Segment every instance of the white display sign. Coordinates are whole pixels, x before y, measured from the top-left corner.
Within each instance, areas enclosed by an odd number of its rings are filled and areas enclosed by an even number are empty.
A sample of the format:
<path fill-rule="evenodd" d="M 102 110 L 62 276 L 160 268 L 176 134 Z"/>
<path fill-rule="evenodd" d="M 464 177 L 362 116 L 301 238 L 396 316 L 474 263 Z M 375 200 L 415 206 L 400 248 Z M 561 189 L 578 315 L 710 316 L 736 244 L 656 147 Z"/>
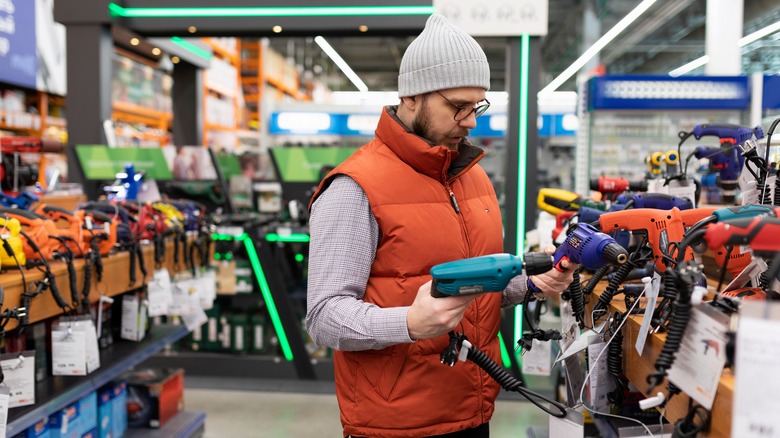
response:
<path fill-rule="evenodd" d="M 471 0 L 433 0 L 433 6 L 436 12 L 444 16 L 456 26 L 473 36 L 519 36 L 526 33 L 532 36 L 542 36 L 548 34 L 548 14 L 549 6 L 547 0 L 498 0 L 483 2 L 475 2 Z"/>

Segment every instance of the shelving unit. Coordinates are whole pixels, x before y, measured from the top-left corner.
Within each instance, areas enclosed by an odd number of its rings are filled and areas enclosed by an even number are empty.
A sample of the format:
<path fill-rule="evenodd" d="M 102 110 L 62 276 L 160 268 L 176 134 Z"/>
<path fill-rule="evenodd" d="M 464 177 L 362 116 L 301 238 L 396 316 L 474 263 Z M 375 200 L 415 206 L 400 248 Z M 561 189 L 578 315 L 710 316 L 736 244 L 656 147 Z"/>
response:
<path fill-rule="evenodd" d="M 63 376 L 51 377 L 36 384 L 36 401 L 34 405 L 16 408 L 9 410 L 7 436 L 14 436 L 49 415 L 65 407 L 74 401 L 98 389 L 118 377 L 130 368 L 136 365 L 168 345 L 184 337 L 188 332 L 185 326 L 168 326 L 154 326 L 144 340 L 138 343 L 132 342 L 122 342 L 114 344 L 100 353 L 101 367 L 93 373 L 83 377 Z"/>
<path fill-rule="evenodd" d="M 203 141 L 205 145 L 219 149 L 225 148 L 230 152 L 238 143 L 236 132 L 240 124 L 241 115 L 239 101 L 241 68 L 240 55 L 240 40 L 236 38 L 203 38 L 202 41 L 211 48 L 216 56 L 211 59 L 211 67 L 204 72 L 204 99 L 203 103 L 204 125 Z"/>
<path fill-rule="evenodd" d="M 65 119 L 61 117 L 64 106 L 64 97 L 56 96 L 43 91 L 29 90 L 0 84 L 0 94 L 5 92 L 14 93 L 19 99 L 24 101 L 23 108 L 7 108 L 6 104 L 0 105 L 0 130 L 12 131 L 20 135 L 26 135 L 40 137 L 44 136 L 62 139 L 66 124 Z M 28 108 L 34 108 L 35 112 L 28 112 Z"/>

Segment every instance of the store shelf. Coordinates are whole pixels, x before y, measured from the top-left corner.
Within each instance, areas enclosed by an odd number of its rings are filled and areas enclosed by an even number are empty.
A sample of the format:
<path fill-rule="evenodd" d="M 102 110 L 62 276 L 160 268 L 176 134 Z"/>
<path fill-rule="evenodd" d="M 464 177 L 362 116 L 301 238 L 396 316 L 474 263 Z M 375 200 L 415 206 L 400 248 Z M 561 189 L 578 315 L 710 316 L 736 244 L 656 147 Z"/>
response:
<path fill-rule="evenodd" d="M 642 356 L 638 354 L 635 347 L 643 315 L 634 315 L 629 317 L 623 329 L 623 370 L 628 379 L 642 392 L 646 394 L 650 388 L 645 378 L 654 370 L 655 361 L 664 345 L 666 338 L 666 334 L 658 333 L 648 335 Z M 722 375 L 711 412 L 712 423 L 709 433 L 699 436 L 714 437 L 729 437 L 731 433 L 732 402 L 734 389 L 734 379 L 733 370 L 725 369 Z M 672 397 L 666 406 L 665 417 L 669 422 L 673 423 L 687 414 L 688 410 L 689 397 L 684 393 Z M 590 319 L 593 304 L 597 301 L 607 283 L 603 282 L 596 287 L 586 309 L 586 319 Z M 610 313 L 627 311 L 623 299 L 613 299 L 610 304 Z M 666 387 L 668 381 L 666 380 L 654 390 L 668 394 Z M 586 321 L 586 325 L 592 326 L 592 321 Z"/>
<path fill-rule="evenodd" d="M 114 100 L 112 118 L 115 120 L 119 120 L 131 123 L 138 123 L 155 127 L 166 129 L 172 118 L 172 114 L 165 112 L 151 109 L 128 103 Z"/>
<path fill-rule="evenodd" d="M 101 367 L 93 373 L 83 377 L 63 376 L 51 377 L 36 384 L 36 404 L 9 410 L 7 436 L 13 436 L 22 432 L 46 416 L 55 412 L 115 379 L 130 368 L 138 364 L 170 344 L 186 336 L 188 332 L 185 326 L 153 326 L 144 340 L 138 343 L 124 341 L 116 343 L 101 352 Z"/>
<path fill-rule="evenodd" d="M 199 437 L 203 435 L 205 428 L 206 413 L 202 411 L 183 411 L 170 420 L 162 427 L 158 429 L 144 428 L 129 428 L 123 437 L 127 438 L 188 438 Z"/>

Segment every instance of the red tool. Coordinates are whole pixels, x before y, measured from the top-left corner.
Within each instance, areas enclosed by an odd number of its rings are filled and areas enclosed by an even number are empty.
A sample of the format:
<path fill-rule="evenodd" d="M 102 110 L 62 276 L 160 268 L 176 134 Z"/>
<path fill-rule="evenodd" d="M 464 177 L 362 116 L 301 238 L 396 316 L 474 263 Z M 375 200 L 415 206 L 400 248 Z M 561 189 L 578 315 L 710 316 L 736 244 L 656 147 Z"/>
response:
<path fill-rule="evenodd" d="M 601 192 L 603 194 L 610 194 L 621 193 L 627 190 L 644 192 L 648 190 L 647 182 L 643 180 L 641 181 L 632 182 L 620 177 L 610 177 L 600 176 L 599 178 L 590 180 L 590 189 Z"/>
<path fill-rule="evenodd" d="M 732 220 L 709 225 L 703 238 L 711 248 L 716 248 L 727 246 L 749 245 L 755 253 L 777 253 L 780 249 L 780 218 L 768 216 L 760 216 L 753 218 Z"/>

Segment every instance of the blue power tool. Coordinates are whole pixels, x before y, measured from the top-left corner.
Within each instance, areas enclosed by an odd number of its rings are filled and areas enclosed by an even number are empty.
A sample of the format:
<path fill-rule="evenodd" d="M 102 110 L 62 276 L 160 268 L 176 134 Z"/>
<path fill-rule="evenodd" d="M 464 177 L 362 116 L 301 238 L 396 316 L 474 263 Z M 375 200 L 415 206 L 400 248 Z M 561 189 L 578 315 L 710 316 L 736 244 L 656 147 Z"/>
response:
<path fill-rule="evenodd" d="M 432 267 L 430 272 L 433 279 L 431 295 L 437 297 L 473 294 L 485 292 L 503 292 L 506 288 L 511 279 L 525 271 L 526 275 L 537 275 L 548 271 L 553 268 L 553 257 L 545 253 L 527 253 L 523 258 L 508 254 L 496 254 L 470 258 L 444 263 Z"/>

